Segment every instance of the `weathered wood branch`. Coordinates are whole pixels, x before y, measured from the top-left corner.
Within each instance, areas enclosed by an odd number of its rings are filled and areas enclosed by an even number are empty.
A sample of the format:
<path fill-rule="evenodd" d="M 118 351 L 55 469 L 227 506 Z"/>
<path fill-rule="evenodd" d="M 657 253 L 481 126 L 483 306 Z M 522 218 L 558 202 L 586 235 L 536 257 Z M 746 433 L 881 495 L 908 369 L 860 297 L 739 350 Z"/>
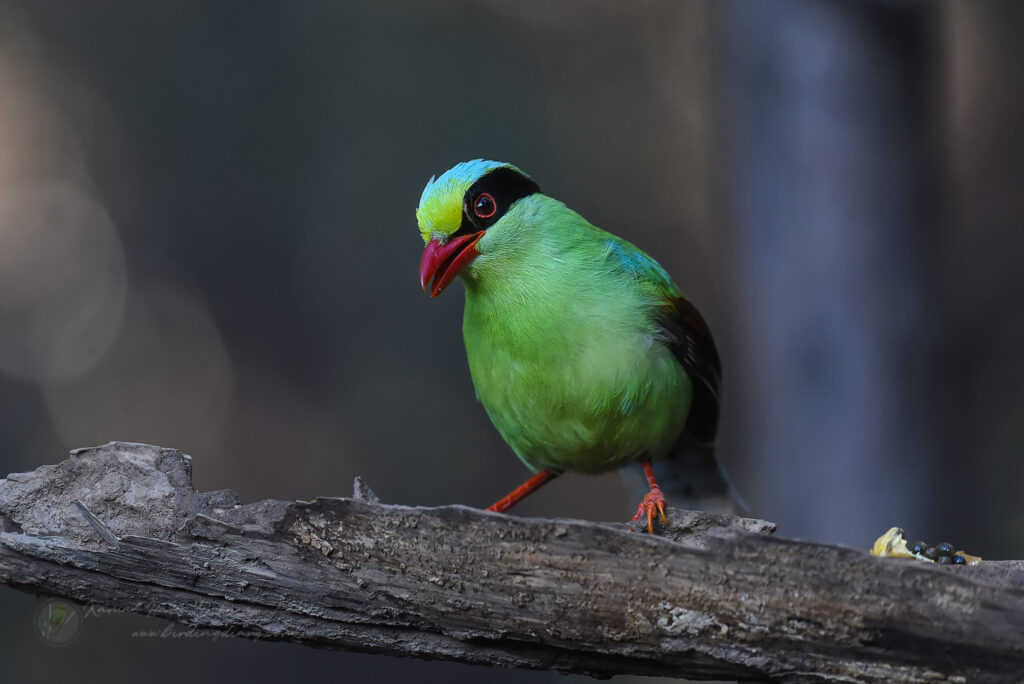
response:
<path fill-rule="evenodd" d="M 638 533 L 618 525 L 559 519 L 524 519 L 464 507 L 418 508 L 380 504 L 364 486 L 360 498 L 240 504 L 232 491 L 197 493 L 191 485 L 190 459 L 175 450 L 136 444 L 114 443 L 74 452 L 67 461 L 0 480 L 0 578 L 8 585 L 254 638 L 295 641 L 317 646 L 607 676 L 628 673 L 758 681 L 1018 682 L 1024 673 L 1024 565 L 1018 562 L 985 562 L 975 567 L 939 567 L 915 561 L 873 558 L 857 550 L 772 537 L 769 522 L 674 510 L 662 537 Z"/>

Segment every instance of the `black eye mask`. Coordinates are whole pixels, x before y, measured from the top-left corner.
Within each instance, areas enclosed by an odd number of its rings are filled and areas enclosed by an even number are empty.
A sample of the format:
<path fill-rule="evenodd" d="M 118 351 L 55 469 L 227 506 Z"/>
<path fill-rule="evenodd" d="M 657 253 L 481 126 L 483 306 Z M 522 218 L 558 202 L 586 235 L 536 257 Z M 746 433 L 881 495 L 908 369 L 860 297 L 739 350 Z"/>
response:
<path fill-rule="evenodd" d="M 538 184 L 512 168 L 500 167 L 486 174 L 474 183 L 466 192 L 463 201 L 463 216 L 461 225 L 452 237 L 468 234 L 487 229 L 501 218 L 516 200 L 540 192 Z"/>

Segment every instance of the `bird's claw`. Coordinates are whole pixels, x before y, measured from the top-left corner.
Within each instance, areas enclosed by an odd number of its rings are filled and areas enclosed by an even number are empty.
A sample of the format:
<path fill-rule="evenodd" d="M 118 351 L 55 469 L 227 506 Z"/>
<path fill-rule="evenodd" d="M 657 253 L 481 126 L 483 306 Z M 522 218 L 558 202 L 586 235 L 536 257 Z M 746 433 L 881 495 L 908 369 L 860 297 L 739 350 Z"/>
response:
<path fill-rule="evenodd" d="M 648 530 L 650 534 L 654 534 L 653 523 L 656 511 L 659 515 L 663 524 L 667 524 L 667 519 L 665 511 L 666 504 L 666 500 L 660 489 L 655 486 L 646 494 L 639 505 L 636 513 L 632 519 L 633 522 L 646 516 Z"/>

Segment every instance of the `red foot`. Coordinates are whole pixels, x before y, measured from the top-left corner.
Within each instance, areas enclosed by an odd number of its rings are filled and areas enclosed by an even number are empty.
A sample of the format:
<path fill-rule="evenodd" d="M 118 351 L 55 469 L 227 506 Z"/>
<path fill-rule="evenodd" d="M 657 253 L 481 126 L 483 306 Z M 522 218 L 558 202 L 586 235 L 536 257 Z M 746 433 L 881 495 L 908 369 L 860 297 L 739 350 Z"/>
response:
<path fill-rule="evenodd" d="M 666 500 L 656 482 L 649 462 L 644 462 L 643 465 L 651 489 L 644 497 L 639 505 L 636 513 L 632 519 L 634 521 L 642 518 L 646 515 L 648 529 L 649 533 L 654 534 L 653 523 L 656 511 L 659 514 L 663 524 L 667 524 L 667 519 L 665 511 L 666 505 Z"/>
<path fill-rule="evenodd" d="M 663 523 L 667 523 L 665 511 L 666 501 L 659 487 L 654 487 L 645 496 L 639 505 L 637 511 L 632 520 L 637 520 L 646 515 L 648 531 L 653 534 L 653 522 L 656 511 L 659 515 Z"/>

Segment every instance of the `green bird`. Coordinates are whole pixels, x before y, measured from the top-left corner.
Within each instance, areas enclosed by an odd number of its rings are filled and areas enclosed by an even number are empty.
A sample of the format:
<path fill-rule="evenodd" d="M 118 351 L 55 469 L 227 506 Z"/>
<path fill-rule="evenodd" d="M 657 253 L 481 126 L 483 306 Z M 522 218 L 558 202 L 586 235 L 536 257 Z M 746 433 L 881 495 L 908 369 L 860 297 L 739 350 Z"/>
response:
<path fill-rule="evenodd" d="M 59 604 L 50 604 L 48 620 L 48 632 L 46 636 L 50 637 L 54 637 L 67 620 L 67 606 Z"/>
<path fill-rule="evenodd" d="M 542 193 L 535 181 L 511 164 L 477 160 L 461 163 L 426 184 L 415 216 L 425 247 L 420 266 L 421 286 L 434 298 L 459 277 L 465 283 L 464 342 L 476 394 L 502 438 L 535 475 L 488 509 L 501 512 L 564 471 L 599 473 L 641 463 L 649 488 L 633 519 L 646 518 L 650 533 L 657 514 L 665 521 L 666 497 L 657 483 L 651 463 L 668 458 L 682 475 L 674 478 L 687 502 L 709 497 L 727 502 L 732 491 L 712 452 L 719 415 L 720 362 L 712 336 L 702 317 L 656 261 L 627 241 L 594 226 L 563 203 Z"/>

